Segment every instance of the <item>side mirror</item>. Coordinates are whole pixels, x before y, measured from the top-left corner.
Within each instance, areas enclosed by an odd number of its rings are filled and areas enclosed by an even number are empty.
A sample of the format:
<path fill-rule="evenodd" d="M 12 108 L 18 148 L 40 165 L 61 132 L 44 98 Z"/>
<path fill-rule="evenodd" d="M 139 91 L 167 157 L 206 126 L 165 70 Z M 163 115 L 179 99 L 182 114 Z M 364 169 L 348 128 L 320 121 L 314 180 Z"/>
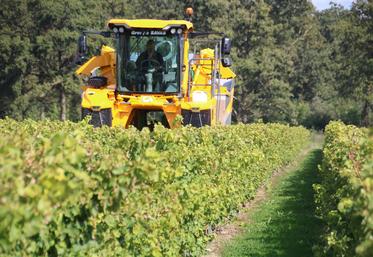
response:
<path fill-rule="evenodd" d="M 225 57 L 221 59 L 222 66 L 225 67 L 231 67 L 232 65 L 232 61 L 230 57 Z"/>
<path fill-rule="evenodd" d="M 222 38 L 221 47 L 221 53 L 224 55 L 229 55 L 231 50 L 231 40 L 229 38 L 225 37 Z"/>
<path fill-rule="evenodd" d="M 86 35 L 84 34 L 82 35 L 80 35 L 78 41 L 78 49 L 75 63 L 79 65 L 83 64 L 87 59 L 88 50 L 87 39 Z"/>

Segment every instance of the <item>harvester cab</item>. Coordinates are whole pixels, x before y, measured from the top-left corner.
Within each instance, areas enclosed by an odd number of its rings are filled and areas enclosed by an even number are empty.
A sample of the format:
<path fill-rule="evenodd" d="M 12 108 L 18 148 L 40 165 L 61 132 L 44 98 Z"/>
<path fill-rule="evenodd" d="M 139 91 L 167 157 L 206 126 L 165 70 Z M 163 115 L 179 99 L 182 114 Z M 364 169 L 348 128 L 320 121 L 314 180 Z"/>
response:
<path fill-rule="evenodd" d="M 206 125 L 227 124 L 231 122 L 235 75 L 230 68 L 232 62 L 229 58 L 231 43 L 227 37 L 206 41 L 207 36 L 213 33 L 194 32 L 192 22 L 185 20 L 162 20 L 140 19 L 135 20 L 119 19 L 113 19 L 108 22 L 109 31 L 99 32 L 85 32 L 79 37 L 77 63 L 81 65 L 75 73 L 86 77 L 86 85 L 82 87 L 82 117 L 92 115 L 91 122 L 94 126 L 121 126 L 126 127 L 133 125 L 140 129 L 146 126 L 151 126 L 160 121 L 164 126 L 172 128 L 180 125 L 181 115 L 183 124 L 190 124 L 197 127 Z M 90 59 L 86 57 L 88 48 L 87 43 L 88 34 L 97 34 L 114 39 L 115 47 L 102 46 L 100 53 Z M 197 50 L 197 46 L 207 44 L 213 44 L 211 48 Z M 192 41 L 195 50 L 189 49 Z"/>

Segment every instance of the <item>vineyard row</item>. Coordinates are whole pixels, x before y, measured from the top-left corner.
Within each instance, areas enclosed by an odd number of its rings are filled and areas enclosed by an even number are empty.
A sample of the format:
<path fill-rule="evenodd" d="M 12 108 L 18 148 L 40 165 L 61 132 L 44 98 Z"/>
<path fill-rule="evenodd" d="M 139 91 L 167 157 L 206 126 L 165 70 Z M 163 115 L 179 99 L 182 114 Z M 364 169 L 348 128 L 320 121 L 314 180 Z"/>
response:
<path fill-rule="evenodd" d="M 325 134 L 325 141 L 323 149 L 323 159 L 320 171 L 322 183 L 315 185 L 317 212 L 323 221 L 325 225 L 322 236 L 322 244 L 315 248 L 318 256 L 358 256 L 371 257 L 373 253 L 373 139 L 372 132 L 339 122 L 332 122 L 326 127 Z"/>
<path fill-rule="evenodd" d="M 94 129 L 86 123 L 17 121 L 6 119 L 0 121 L 1 140 L 0 145 L 0 256 L 197 256 L 201 255 L 216 226 L 237 212 L 242 203 L 253 197 L 257 189 L 274 171 L 295 158 L 300 149 L 309 141 L 309 131 L 301 127 L 293 127 L 277 124 L 258 124 L 211 128 L 207 127 L 198 129 L 189 127 L 171 130 L 156 126 L 153 132 L 146 130 L 107 128 Z"/>

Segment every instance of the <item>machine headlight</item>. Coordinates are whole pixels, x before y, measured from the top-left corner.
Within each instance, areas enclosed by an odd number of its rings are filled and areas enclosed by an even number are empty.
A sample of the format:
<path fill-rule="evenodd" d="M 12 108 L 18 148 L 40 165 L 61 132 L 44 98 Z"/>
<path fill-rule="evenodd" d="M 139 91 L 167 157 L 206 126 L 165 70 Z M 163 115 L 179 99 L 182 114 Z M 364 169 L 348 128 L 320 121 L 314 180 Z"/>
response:
<path fill-rule="evenodd" d="M 194 91 L 192 94 L 192 101 L 194 102 L 198 102 L 203 103 L 208 101 L 208 96 L 206 92 L 202 91 Z"/>
<path fill-rule="evenodd" d="M 114 33 L 118 33 L 118 28 L 116 27 L 114 27 L 113 30 Z"/>
<path fill-rule="evenodd" d="M 143 96 L 142 95 L 141 100 L 143 103 L 148 103 L 153 102 L 154 99 L 150 96 Z"/>
<path fill-rule="evenodd" d="M 124 33 L 124 27 L 120 27 L 119 30 L 120 33 Z"/>
<path fill-rule="evenodd" d="M 181 34 L 183 30 L 180 28 L 178 28 L 177 31 L 178 34 Z"/>
<path fill-rule="evenodd" d="M 176 29 L 175 28 L 171 28 L 170 31 L 171 34 L 175 34 L 176 33 Z"/>

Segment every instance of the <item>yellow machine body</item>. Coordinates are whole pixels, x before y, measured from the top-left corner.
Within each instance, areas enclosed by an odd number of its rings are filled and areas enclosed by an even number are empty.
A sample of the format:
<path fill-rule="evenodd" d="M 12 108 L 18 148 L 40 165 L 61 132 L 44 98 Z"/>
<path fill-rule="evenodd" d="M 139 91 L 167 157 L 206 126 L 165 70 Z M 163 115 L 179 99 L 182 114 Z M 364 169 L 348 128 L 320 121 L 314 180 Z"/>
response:
<path fill-rule="evenodd" d="M 230 124 L 233 102 L 235 73 L 229 68 L 223 66 L 217 54 L 221 49 L 201 49 L 198 53 L 190 53 L 189 49 L 190 39 L 188 35 L 194 31 L 192 23 L 182 20 L 156 20 L 144 19 L 137 20 L 113 19 L 107 24 L 111 30 L 117 31 L 116 38 L 120 38 L 120 29 L 131 35 L 155 33 L 156 34 L 169 33 L 170 29 L 175 28 L 175 34 L 178 28 L 182 28 L 182 33 L 177 36 L 180 47 L 178 66 L 173 65 L 171 69 L 179 73 L 179 90 L 173 93 L 165 92 L 123 92 L 118 85 L 118 72 L 125 76 L 130 73 L 125 69 L 119 70 L 117 62 L 120 57 L 117 52 L 123 52 L 119 42 L 115 49 L 107 46 L 103 46 L 100 54 L 91 58 L 77 69 L 76 74 L 93 80 L 97 78 L 104 79 L 105 83 L 101 84 L 88 83 L 82 87 L 82 104 L 83 116 L 91 114 L 95 125 L 99 126 L 103 125 L 127 127 L 131 125 L 143 127 L 150 124 L 144 124 L 144 117 L 150 113 L 155 112 L 163 114 L 165 118 L 162 122 L 171 128 L 180 126 L 178 115 L 183 116 L 183 123 L 199 127 L 205 125 Z M 223 83 L 229 83 L 228 87 Z"/>

